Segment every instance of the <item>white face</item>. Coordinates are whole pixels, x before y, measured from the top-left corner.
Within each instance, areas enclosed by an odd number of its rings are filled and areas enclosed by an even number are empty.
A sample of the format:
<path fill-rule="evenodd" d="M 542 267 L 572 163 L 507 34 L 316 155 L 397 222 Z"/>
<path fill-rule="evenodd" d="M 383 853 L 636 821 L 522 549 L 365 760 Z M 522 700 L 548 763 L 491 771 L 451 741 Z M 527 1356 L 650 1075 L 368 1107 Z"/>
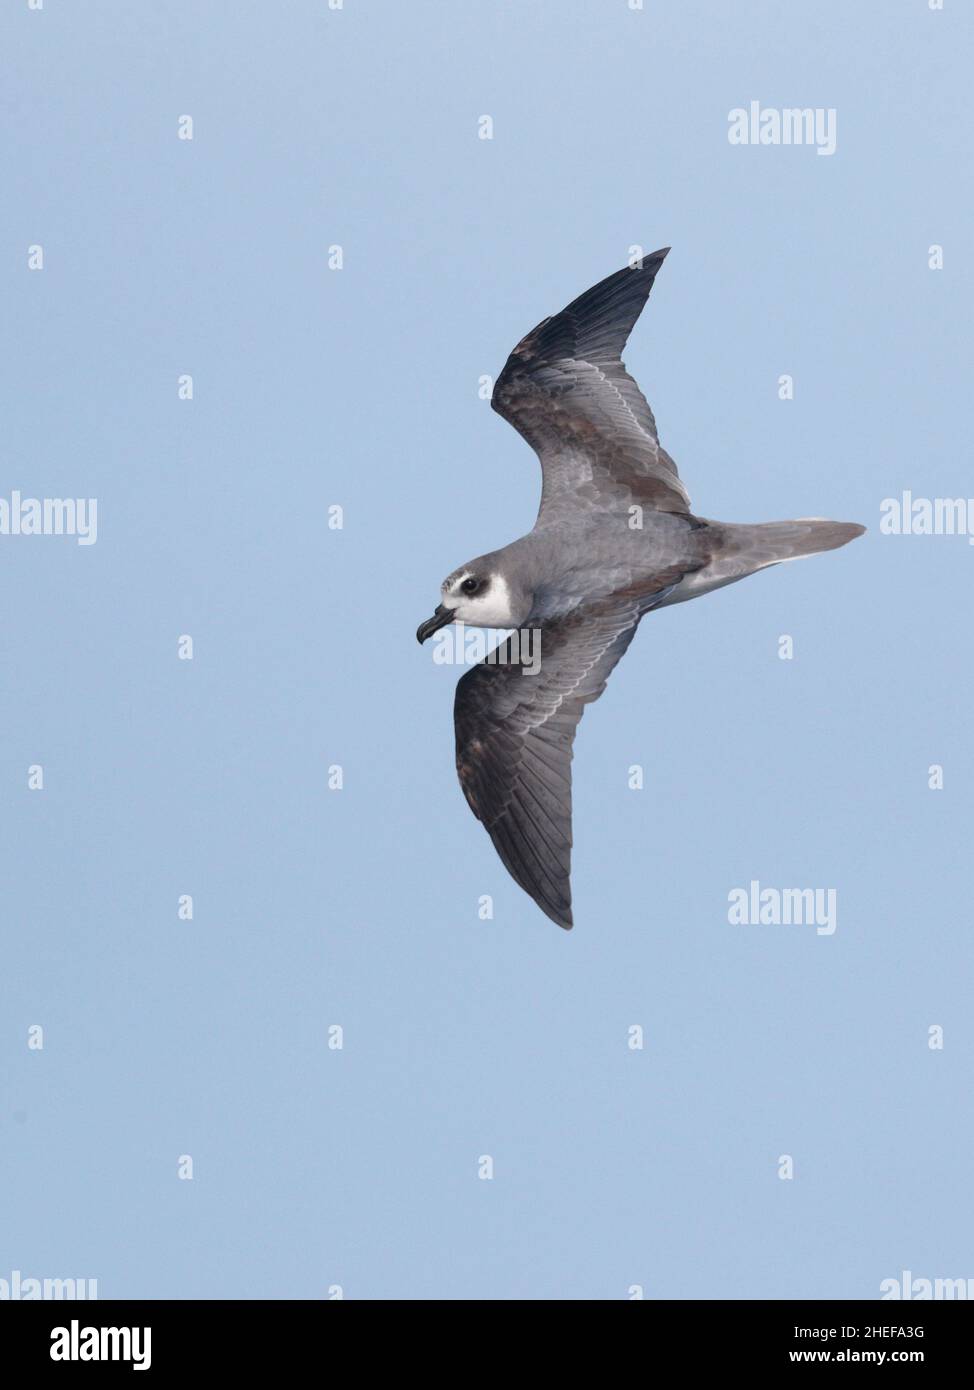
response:
<path fill-rule="evenodd" d="M 481 575 L 469 570 L 458 572 L 444 583 L 441 590 L 443 605 L 455 613 L 456 618 L 469 625 L 502 629 L 516 627 L 518 623 L 517 616 L 512 612 L 510 591 L 507 582 L 499 574 Z"/>

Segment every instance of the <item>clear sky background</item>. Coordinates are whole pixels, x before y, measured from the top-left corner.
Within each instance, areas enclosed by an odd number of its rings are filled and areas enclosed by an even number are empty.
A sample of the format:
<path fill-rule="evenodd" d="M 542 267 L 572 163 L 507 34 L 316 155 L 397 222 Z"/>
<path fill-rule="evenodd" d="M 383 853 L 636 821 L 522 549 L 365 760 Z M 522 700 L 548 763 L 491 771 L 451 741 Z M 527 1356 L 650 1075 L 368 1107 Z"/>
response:
<path fill-rule="evenodd" d="M 101 1297 L 259 1297 L 619 1299 L 639 1284 L 648 1298 L 876 1298 L 886 1277 L 974 1277 L 971 1203 L 971 580 L 974 552 L 965 537 L 880 535 L 883 498 L 971 496 L 969 71 L 974 12 L 958 0 L 772 1 L 617 0 L 245 2 L 8 0 L 2 11 L 4 165 L 0 257 L 5 322 L 1 495 L 97 497 L 98 541 L 0 535 L 3 908 L 0 1276 L 95 1277 Z M 648 619 L 578 734 L 575 765 L 575 931 L 559 931 L 509 879 L 455 784 L 452 719 L 454 679 L 413 636 L 454 566 L 531 528 L 540 484 L 535 456 L 477 393 L 524 331 L 626 261 L 631 245 L 674 247 L 626 354 L 701 515 L 743 522 L 813 514 L 867 523 L 868 535 L 842 551 L 778 569 Z M 838 149 L 731 147 L 727 112 L 754 99 L 766 106 L 835 107 Z M 837 928 L 729 925 L 728 892 L 750 882 L 837 889 Z"/>

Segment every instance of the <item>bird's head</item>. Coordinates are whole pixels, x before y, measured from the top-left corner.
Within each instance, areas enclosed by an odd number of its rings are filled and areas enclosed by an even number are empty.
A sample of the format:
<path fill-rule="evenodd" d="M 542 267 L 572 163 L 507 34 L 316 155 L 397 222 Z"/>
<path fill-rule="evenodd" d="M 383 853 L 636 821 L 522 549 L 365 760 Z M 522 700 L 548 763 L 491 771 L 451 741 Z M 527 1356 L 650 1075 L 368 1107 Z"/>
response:
<path fill-rule="evenodd" d="M 446 624 L 458 620 L 471 626 L 506 629 L 520 627 L 531 611 L 532 597 L 511 576 L 501 573 L 493 556 L 483 556 L 455 570 L 441 585 L 441 602 L 432 616 L 417 628 L 417 639 L 421 643 Z"/>

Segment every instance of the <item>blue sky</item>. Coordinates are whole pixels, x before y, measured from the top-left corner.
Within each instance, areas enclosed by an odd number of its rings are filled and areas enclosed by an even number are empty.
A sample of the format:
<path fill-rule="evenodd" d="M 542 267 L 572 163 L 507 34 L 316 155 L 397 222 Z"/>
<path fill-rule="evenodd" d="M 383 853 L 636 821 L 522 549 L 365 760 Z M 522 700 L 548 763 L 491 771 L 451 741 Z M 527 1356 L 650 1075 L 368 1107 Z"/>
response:
<path fill-rule="evenodd" d="M 964 536 L 882 536 L 882 499 L 969 495 L 970 190 L 966 183 L 971 11 L 914 0 L 801 3 L 579 0 L 218 4 L 24 1 L 0 16 L 7 153 L 0 258 L 7 318 L 2 496 L 97 498 L 99 538 L 0 536 L 5 606 L 0 801 L 5 862 L 0 1273 L 97 1278 L 100 1297 L 558 1298 L 872 1298 L 904 1268 L 931 1278 L 973 1276 L 970 1203 L 970 546 Z M 632 245 L 673 247 L 626 353 L 700 515 L 741 522 L 817 514 L 866 523 L 868 535 L 840 552 L 774 570 L 646 621 L 575 744 L 575 931 L 558 931 L 510 881 L 455 785 L 451 708 L 456 675 L 414 641 L 449 571 L 531 527 L 540 483 L 534 455 L 477 393 L 524 331 L 626 261 Z M 727 113 L 750 103 L 836 111 L 836 148 L 730 145 Z M 729 923 L 728 893 L 751 883 L 836 890 L 837 928 Z"/>

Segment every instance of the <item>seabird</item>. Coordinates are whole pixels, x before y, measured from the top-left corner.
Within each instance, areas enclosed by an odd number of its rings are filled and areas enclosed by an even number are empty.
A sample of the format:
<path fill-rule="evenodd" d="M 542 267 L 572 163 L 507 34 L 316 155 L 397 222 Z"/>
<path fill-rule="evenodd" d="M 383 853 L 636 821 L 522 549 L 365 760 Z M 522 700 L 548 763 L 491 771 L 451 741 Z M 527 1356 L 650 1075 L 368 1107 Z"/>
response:
<path fill-rule="evenodd" d="M 571 762 L 576 729 L 586 705 L 597 700 L 647 612 L 703 595 L 772 565 L 840 547 L 863 533 L 863 525 L 813 518 L 754 524 L 719 523 L 696 516 L 672 458 L 661 447 L 650 407 L 620 356 L 668 251 L 666 247 L 608 277 L 532 330 L 514 349 L 494 386 L 490 405 L 519 432 L 541 458 L 542 490 L 539 514 L 530 534 L 455 569 L 441 585 L 441 603 L 416 632 L 421 643 L 449 622 L 515 631 L 496 656 L 471 668 L 458 682 L 455 700 L 456 763 L 462 791 L 510 874 L 551 920 L 571 929 Z M 535 675 L 518 663 L 517 629 L 540 633 L 540 663 Z"/>

